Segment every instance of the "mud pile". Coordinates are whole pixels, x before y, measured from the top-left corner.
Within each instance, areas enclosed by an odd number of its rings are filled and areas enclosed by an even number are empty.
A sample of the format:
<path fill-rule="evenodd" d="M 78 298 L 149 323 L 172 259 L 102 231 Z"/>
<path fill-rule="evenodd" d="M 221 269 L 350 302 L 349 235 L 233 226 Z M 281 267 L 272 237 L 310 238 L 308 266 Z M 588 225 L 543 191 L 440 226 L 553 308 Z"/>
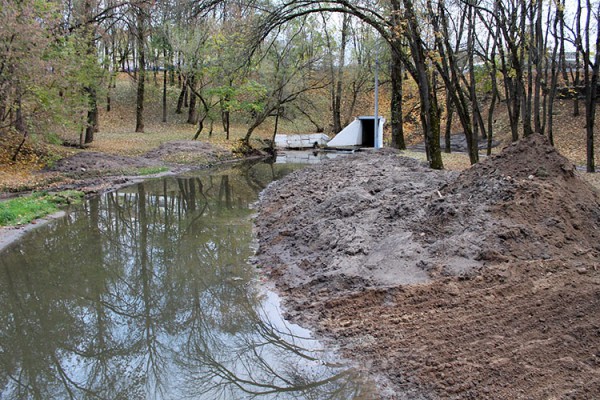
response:
<path fill-rule="evenodd" d="M 142 156 L 134 157 L 88 151 L 80 152 L 60 160 L 53 164 L 50 171 L 67 173 L 76 177 L 100 176 L 110 174 L 135 174 L 139 168 L 166 167 L 176 170 L 176 166 L 168 163 L 177 162 L 192 166 L 204 166 L 233 158 L 232 153 L 206 142 L 192 141 L 174 141 L 161 144 L 158 148 L 150 151 Z"/>
<path fill-rule="evenodd" d="M 540 136 L 536 135 L 509 147 L 503 152 L 460 174 L 431 170 L 416 161 L 400 157 L 391 150 L 377 154 L 362 154 L 302 170 L 266 190 L 261 201 L 262 212 L 257 222 L 260 245 L 258 256 L 259 263 L 285 279 L 280 280 L 290 287 L 308 284 L 314 289 L 326 284 L 327 288 L 350 289 L 363 286 L 380 287 L 422 282 L 436 276 L 473 274 L 486 264 L 517 259 L 537 259 L 570 258 L 584 254 L 599 255 L 600 211 L 597 193 L 575 175 L 574 167 Z"/>
<path fill-rule="evenodd" d="M 121 174 L 125 172 L 130 173 L 140 168 L 153 167 L 163 164 L 157 161 L 140 157 L 128 157 L 117 155 L 94 152 L 80 152 L 68 157 L 64 158 L 53 164 L 49 170 L 51 171 L 67 173 L 73 176 L 79 177 L 96 176 L 109 173 L 117 174 Z"/>
<path fill-rule="evenodd" d="M 310 167 L 294 173 L 272 185 L 263 192 L 260 216 L 256 219 L 259 247 L 257 262 L 266 272 L 280 277 L 279 282 L 286 287 L 308 286 L 312 290 L 325 289 L 342 291 L 365 287 L 383 287 L 428 281 L 429 277 L 422 261 L 431 257 L 422 250 L 422 246 L 410 225 L 424 213 L 423 205 L 429 203 L 439 187 L 450 182 L 456 173 L 433 171 L 415 160 L 399 157 L 396 152 L 389 150 L 374 154 L 360 154 Z"/>
<path fill-rule="evenodd" d="M 158 159 L 167 162 L 173 162 L 189 164 L 209 164 L 234 158 L 232 153 L 219 147 L 206 142 L 189 140 L 183 141 L 176 141 L 164 143 L 157 148 L 145 154 L 144 157 L 148 159 Z"/>
<path fill-rule="evenodd" d="M 574 166 L 556 152 L 543 137 L 533 136 L 508 147 L 503 152 L 460 174 L 431 170 L 390 150 L 340 159 L 299 171 L 268 187 L 261 199 L 256 225 L 259 244 L 256 262 L 284 293 L 289 317 L 312 327 L 324 337 L 335 338 L 343 353 L 358 362 L 370 374 L 380 381 L 382 399 L 457 399 L 558 398 L 596 399 L 600 397 L 600 312 L 600 204 L 597 192 L 577 176 Z"/>
<path fill-rule="evenodd" d="M 460 246 L 463 241 L 476 244 L 477 250 L 463 254 L 477 260 L 494 262 L 521 259 L 527 260 L 570 259 L 586 254 L 596 257 L 600 254 L 600 204 L 597 192 L 575 174 L 575 166 L 555 150 L 544 136 L 534 135 L 507 147 L 503 152 L 472 167 L 440 190 L 439 198 L 427 205 L 427 211 L 419 223 L 427 232 L 428 242 L 436 242 L 428 248 L 435 252 L 440 247 L 444 248 Z"/>

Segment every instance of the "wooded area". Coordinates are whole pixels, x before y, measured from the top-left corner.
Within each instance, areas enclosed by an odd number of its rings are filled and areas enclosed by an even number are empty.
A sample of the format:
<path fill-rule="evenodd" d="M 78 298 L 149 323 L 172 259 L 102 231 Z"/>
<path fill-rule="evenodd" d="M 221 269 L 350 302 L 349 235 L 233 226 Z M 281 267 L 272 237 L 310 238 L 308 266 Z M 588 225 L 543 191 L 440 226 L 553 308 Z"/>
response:
<path fill-rule="evenodd" d="M 572 99 L 574 116 L 585 112 L 587 171 L 594 172 L 594 128 L 600 60 L 600 3 L 590 0 L 562 0 L 529 2 L 521 0 L 383 0 L 276 1 L 262 0 L 157 0 L 153 1 L 81 0 L 39 2 L 34 0 L 0 0 L 0 44 L 0 134 L 17 133 L 24 142 L 31 133 L 51 136 L 59 129 L 80 132 L 79 145 L 90 143 L 101 129 L 98 123 L 99 107 L 109 112 L 117 73 L 128 73 L 137 86 L 136 132 L 143 132 L 148 81 L 162 87 L 162 120 L 167 121 L 169 107 L 187 115 L 187 123 L 198 125 L 195 138 L 208 130 L 211 135 L 219 124 L 228 140 L 233 118 L 247 125 L 242 144 L 248 148 L 255 129 L 272 117 L 275 121 L 274 136 L 280 119 L 306 118 L 317 131 L 339 131 L 355 114 L 359 95 L 372 92 L 374 67 L 378 62 L 391 96 L 391 147 L 404 148 L 405 89 L 416 88 L 419 116 L 431 168 L 442 168 L 441 148 L 449 147 L 450 128 L 455 116 L 467 138 L 471 164 L 479 161 L 478 140 L 488 138 L 488 153 L 494 136 L 494 112 L 500 101 L 507 104 L 512 140 L 538 132 L 553 139 L 554 102 L 558 97 Z M 315 97 L 327 90 L 330 117 L 321 119 Z M 440 136 L 447 138 L 442 146 Z"/>

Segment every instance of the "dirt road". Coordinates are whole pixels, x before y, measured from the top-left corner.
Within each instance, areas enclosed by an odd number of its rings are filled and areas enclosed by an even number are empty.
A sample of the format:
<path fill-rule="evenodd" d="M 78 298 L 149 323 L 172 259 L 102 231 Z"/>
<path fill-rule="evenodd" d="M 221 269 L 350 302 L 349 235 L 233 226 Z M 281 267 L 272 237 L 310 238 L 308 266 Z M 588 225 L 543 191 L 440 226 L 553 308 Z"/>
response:
<path fill-rule="evenodd" d="M 429 169 L 390 150 L 335 160 L 299 171 L 270 186 L 263 195 L 256 221 L 259 246 L 256 262 L 266 276 L 272 279 L 285 298 L 289 317 L 311 327 L 340 346 L 343 354 L 357 362 L 381 385 L 381 399 L 596 399 L 600 397 L 600 205 L 598 193 L 578 177 L 572 164 L 557 153 L 543 138 L 537 135 L 508 147 L 504 152 L 460 174 Z"/>

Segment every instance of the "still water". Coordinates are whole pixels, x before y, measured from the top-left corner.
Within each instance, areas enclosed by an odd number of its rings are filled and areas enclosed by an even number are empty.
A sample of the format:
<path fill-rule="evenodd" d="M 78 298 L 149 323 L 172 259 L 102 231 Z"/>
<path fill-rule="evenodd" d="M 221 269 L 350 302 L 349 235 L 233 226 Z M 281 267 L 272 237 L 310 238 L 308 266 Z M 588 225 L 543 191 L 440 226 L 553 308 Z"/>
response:
<path fill-rule="evenodd" d="M 259 287 L 260 274 L 246 262 L 252 253 L 252 205 L 260 192 L 268 183 L 292 170 L 292 165 L 247 164 L 185 176 L 151 180 L 91 200 L 84 205 L 70 209 L 65 217 L 39 228 L 0 253 L 0 399 L 354 399 L 371 397 L 355 373 L 333 358 L 304 330 L 281 319 L 277 297 Z"/>

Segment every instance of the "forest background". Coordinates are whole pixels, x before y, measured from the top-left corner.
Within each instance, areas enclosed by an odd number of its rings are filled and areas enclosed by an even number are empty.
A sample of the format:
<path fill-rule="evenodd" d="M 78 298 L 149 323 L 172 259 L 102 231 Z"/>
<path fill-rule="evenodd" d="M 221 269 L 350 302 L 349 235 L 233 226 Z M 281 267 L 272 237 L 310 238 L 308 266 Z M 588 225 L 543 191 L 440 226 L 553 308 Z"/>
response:
<path fill-rule="evenodd" d="M 3 190 L 18 190 L 48 183 L 30 173 L 82 148 L 138 156 L 168 140 L 203 139 L 243 154 L 272 145 L 275 133 L 338 132 L 357 115 L 373 113 L 374 76 L 377 70 L 382 88 L 379 109 L 389 122 L 386 127 L 385 144 L 402 150 L 415 141 L 425 141 L 426 158 L 432 168 L 444 168 L 442 153 L 449 150 L 450 134 L 459 132 L 467 138 L 469 164 L 478 163 L 482 141 L 490 154 L 494 141 L 509 142 L 536 133 L 545 135 L 565 154 L 589 172 L 595 171 L 594 131 L 600 61 L 600 3 L 592 0 L 510 1 L 479 0 L 285 1 L 251 0 L 166 0 L 144 1 L 93 0 L 40 1 L 36 0 L 0 0 L 0 132 Z"/>

